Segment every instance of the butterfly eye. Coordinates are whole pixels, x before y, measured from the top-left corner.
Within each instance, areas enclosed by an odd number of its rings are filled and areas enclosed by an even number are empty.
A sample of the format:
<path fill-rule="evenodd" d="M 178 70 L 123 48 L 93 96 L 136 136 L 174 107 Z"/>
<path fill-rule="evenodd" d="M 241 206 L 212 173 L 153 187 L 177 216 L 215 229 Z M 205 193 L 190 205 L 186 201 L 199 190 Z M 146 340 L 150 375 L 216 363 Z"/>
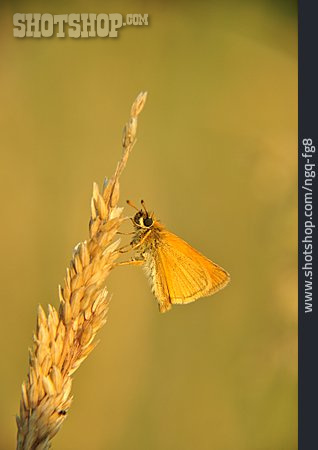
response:
<path fill-rule="evenodd" d="M 153 219 L 149 217 L 148 217 L 144 219 L 144 224 L 146 227 L 150 227 L 153 223 Z"/>

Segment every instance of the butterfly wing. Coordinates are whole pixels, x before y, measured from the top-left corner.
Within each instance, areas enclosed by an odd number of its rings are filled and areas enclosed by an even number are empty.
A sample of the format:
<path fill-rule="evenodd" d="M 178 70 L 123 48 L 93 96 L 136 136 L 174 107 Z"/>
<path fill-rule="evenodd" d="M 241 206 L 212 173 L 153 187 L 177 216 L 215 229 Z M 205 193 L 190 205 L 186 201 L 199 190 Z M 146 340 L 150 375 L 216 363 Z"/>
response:
<path fill-rule="evenodd" d="M 171 308 L 171 304 L 183 304 L 192 302 L 201 297 L 211 295 L 226 286 L 230 278 L 228 273 L 223 269 L 208 259 L 180 238 L 172 233 L 165 230 L 161 232 L 161 238 L 154 256 L 152 274 L 153 288 L 155 295 L 158 299 L 161 312 Z"/>

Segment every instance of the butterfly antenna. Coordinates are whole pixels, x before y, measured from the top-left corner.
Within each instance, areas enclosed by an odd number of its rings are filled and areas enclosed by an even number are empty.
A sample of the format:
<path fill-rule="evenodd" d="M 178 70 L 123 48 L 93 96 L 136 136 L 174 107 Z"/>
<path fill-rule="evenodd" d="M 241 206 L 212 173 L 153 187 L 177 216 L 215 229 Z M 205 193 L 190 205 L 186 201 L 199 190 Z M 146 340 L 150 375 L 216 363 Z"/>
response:
<path fill-rule="evenodd" d="M 126 201 L 128 205 L 132 207 L 138 211 L 140 210 L 129 200 Z"/>
<path fill-rule="evenodd" d="M 141 200 L 141 204 L 144 210 L 148 217 L 148 212 L 146 207 L 145 204 L 144 200 Z"/>

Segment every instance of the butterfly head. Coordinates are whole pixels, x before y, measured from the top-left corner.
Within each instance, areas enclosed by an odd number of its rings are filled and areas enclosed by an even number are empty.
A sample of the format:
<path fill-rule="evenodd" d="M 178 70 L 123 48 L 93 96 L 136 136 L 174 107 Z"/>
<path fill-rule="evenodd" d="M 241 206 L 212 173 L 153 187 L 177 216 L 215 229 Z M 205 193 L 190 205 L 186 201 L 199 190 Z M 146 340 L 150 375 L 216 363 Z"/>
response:
<path fill-rule="evenodd" d="M 143 211 L 141 210 L 137 213 L 136 213 L 133 219 L 134 223 L 137 227 L 144 228 L 151 228 L 153 225 L 153 218 Z"/>
<path fill-rule="evenodd" d="M 134 225 L 139 228 L 149 229 L 153 226 L 154 222 L 154 218 L 153 213 L 150 214 L 147 210 L 145 206 L 143 201 L 141 201 L 142 207 L 142 209 L 138 210 L 138 208 L 133 205 L 130 201 L 127 201 L 128 204 L 133 207 L 138 211 L 134 216 L 132 220 L 133 220 Z"/>

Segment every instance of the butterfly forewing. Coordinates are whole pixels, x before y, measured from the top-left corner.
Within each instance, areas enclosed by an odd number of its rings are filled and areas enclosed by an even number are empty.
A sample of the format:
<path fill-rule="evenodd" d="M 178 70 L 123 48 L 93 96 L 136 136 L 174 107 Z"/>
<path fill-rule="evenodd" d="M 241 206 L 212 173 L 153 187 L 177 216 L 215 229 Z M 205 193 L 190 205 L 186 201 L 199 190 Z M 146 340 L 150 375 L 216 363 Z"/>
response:
<path fill-rule="evenodd" d="M 161 236 L 153 262 L 154 268 L 152 275 L 153 287 L 157 298 L 164 304 L 171 303 L 189 303 L 201 297 L 210 295 L 224 287 L 229 282 L 229 275 L 220 267 L 205 257 L 184 241 L 172 233 L 165 230 L 161 232 Z"/>

